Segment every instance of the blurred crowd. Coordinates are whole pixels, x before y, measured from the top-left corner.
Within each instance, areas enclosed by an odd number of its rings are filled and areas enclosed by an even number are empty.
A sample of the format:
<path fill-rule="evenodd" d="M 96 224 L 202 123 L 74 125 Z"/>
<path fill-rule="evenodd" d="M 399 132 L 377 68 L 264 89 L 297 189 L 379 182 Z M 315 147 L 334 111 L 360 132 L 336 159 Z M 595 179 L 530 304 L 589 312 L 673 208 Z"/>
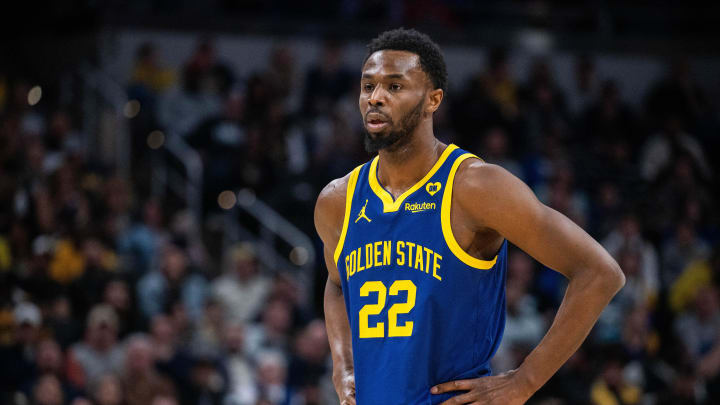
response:
<path fill-rule="evenodd" d="M 315 197 L 324 185 L 369 158 L 362 148 L 363 127 L 357 110 L 358 66 L 346 66 L 341 43 L 326 40 L 317 62 L 306 71 L 297 71 L 292 48 L 274 47 L 265 69 L 243 78 L 218 56 L 212 40 L 202 39 L 181 68 L 165 66 L 151 42 L 140 46 L 126 86 L 128 97 L 142 106 L 130 121 L 133 171 L 127 179 L 89 152 L 81 124 L 82 110 L 60 103 L 29 103 L 30 85 L 26 79 L 0 74 L 0 359 L 0 402 L 11 404 L 64 405 L 262 405 L 336 403 L 320 298 L 303 296 L 304 287 L 295 275 L 262 266 L 254 242 L 241 241 L 217 253 L 207 237 L 207 220 L 222 211 L 217 202 L 220 191 L 249 188 L 307 234 L 313 236 L 312 213 Z M 697 84 L 687 59 L 669 61 L 666 75 L 651 86 L 640 105 L 629 105 L 614 78 L 598 75 L 592 55 L 578 55 L 572 87 L 557 86 L 551 56 L 535 59 L 527 77 L 511 76 L 512 53 L 496 48 L 469 81 L 451 89 L 435 118 L 435 134 L 508 169 L 531 186 L 541 200 L 582 226 L 614 256 L 624 271 L 628 282 L 603 313 L 587 342 L 531 401 L 537 404 L 707 404 L 720 402 L 720 231 L 718 181 L 720 154 L 717 83 Z M 514 248 L 509 255 L 506 334 L 493 364 L 497 373 L 517 366 L 548 329 L 564 293 L 564 278 Z M 156 130 L 184 139 L 203 159 L 203 210 L 201 218 L 153 193 L 147 178 L 159 151 L 148 146 L 148 134 Z M 321 263 L 316 269 L 316 297 L 324 286 L 325 268 Z"/>

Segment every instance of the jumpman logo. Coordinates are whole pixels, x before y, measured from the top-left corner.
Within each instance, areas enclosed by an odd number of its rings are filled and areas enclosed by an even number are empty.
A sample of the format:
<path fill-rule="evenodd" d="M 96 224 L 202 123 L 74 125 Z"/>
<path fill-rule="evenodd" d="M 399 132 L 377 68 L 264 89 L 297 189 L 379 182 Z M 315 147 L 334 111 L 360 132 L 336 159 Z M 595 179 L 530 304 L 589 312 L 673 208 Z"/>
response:
<path fill-rule="evenodd" d="M 369 222 L 373 222 L 366 216 L 365 210 L 366 212 L 366 207 L 368 203 L 368 200 L 366 199 L 365 205 L 362 207 L 359 213 L 358 217 L 355 222 L 356 223 L 361 219 L 365 219 Z"/>

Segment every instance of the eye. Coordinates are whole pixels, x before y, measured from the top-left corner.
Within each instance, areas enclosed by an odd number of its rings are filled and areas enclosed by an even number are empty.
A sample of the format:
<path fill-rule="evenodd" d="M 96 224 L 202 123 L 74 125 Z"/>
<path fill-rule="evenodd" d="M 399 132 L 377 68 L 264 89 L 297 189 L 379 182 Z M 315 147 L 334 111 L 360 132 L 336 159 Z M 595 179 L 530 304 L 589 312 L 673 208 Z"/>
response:
<path fill-rule="evenodd" d="M 365 83 L 363 86 L 363 90 L 367 92 L 371 92 L 373 90 L 374 86 L 373 84 L 369 83 Z"/>
<path fill-rule="evenodd" d="M 393 83 L 390 85 L 390 89 L 393 91 L 398 91 L 403 87 L 398 83 Z"/>

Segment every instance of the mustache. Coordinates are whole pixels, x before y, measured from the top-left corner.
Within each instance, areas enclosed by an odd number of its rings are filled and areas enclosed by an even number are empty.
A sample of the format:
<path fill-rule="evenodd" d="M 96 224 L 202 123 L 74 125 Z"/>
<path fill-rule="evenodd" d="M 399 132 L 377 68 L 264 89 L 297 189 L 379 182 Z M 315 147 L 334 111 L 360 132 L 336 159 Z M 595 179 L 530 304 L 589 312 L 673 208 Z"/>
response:
<path fill-rule="evenodd" d="M 374 113 L 381 115 L 383 117 L 389 121 L 391 121 L 390 117 L 379 109 L 375 107 L 376 108 L 371 108 L 366 111 L 365 117 L 364 117 L 366 121 L 369 114 Z"/>

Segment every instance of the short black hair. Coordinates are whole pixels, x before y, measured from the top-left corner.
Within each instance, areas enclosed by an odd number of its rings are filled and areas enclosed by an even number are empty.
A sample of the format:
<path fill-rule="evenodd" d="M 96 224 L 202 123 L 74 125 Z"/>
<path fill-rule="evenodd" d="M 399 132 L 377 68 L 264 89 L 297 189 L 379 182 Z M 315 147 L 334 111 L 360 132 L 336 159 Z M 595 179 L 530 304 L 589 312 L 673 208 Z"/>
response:
<path fill-rule="evenodd" d="M 386 31 L 382 33 L 367 45 L 367 53 L 363 63 L 365 63 L 372 54 L 381 50 L 393 50 L 408 51 L 418 55 L 422 69 L 430 78 L 434 87 L 445 91 L 447 88 L 447 70 L 444 58 L 438 45 L 431 40 L 429 36 L 414 29 L 409 29 L 400 28 L 392 30 Z"/>

